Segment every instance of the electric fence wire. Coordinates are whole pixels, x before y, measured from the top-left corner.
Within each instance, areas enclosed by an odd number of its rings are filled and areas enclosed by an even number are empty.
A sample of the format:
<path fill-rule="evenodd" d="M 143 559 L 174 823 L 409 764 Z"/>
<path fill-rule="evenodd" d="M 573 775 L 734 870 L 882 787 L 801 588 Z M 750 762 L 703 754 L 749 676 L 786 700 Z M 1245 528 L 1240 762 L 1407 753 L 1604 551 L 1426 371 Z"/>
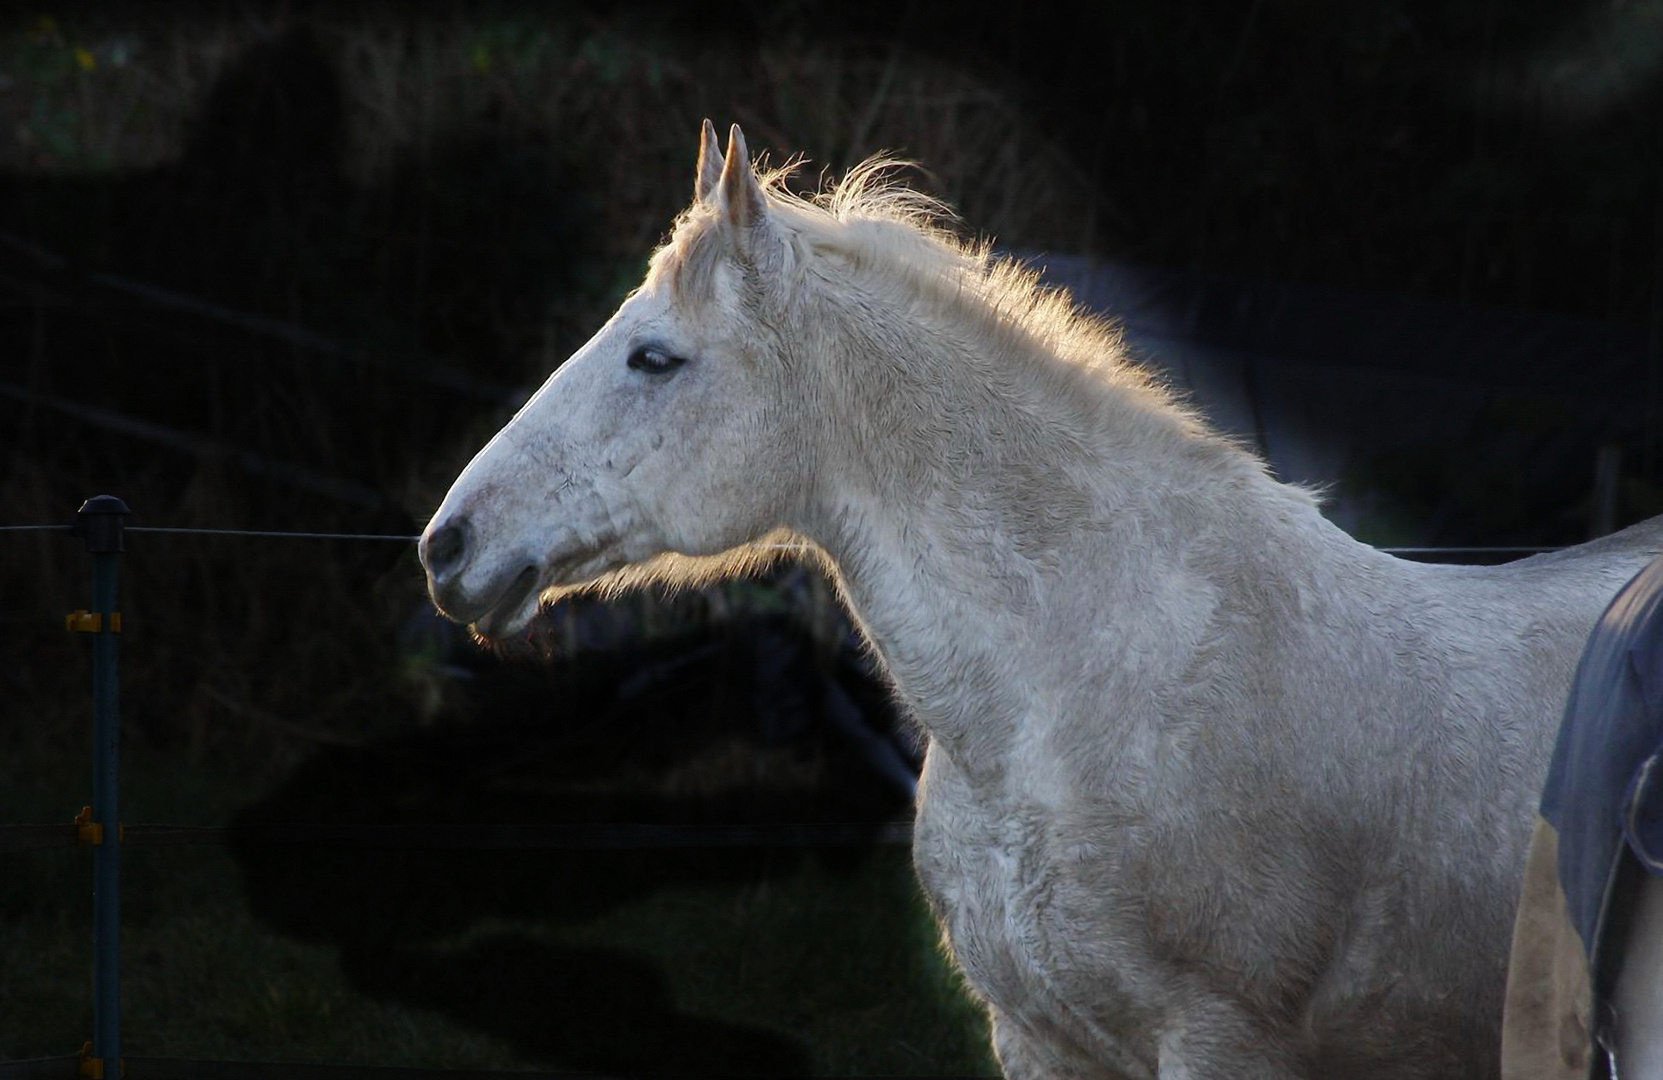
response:
<path fill-rule="evenodd" d="M 123 531 L 129 533 L 239 537 L 416 543 L 420 535 L 345 533 L 302 531 L 140 526 L 126 526 Z M 1480 555 L 1520 555 L 1539 554 L 1565 550 L 1563 546 L 1394 546 L 1378 548 L 1384 553 L 1401 556 Z M 0 525 L 0 532 L 74 532 L 76 527 L 72 525 Z M 769 550 L 792 551 L 809 551 L 807 545 L 766 545 Z"/>

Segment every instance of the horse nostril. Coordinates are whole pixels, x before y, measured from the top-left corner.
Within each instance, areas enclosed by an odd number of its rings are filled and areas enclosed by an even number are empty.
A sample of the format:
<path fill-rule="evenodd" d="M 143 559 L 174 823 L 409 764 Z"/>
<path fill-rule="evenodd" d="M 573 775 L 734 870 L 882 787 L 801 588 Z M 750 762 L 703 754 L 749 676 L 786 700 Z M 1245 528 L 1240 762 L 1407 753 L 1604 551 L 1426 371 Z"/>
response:
<path fill-rule="evenodd" d="M 435 575 L 441 575 L 461 564 L 467 545 L 465 520 L 447 525 L 428 535 L 423 544 L 423 556 L 426 567 Z"/>

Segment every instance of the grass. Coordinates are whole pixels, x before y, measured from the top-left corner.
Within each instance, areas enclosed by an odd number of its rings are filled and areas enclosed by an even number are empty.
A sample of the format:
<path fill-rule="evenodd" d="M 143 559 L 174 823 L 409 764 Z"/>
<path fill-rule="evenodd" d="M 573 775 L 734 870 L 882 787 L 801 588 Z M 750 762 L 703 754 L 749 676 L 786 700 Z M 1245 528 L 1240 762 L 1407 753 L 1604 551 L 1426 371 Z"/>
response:
<path fill-rule="evenodd" d="M 513 1069 L 564 1068 L 653 1073 L 785 1071 L 832 1075 L 992 1073 L 983 1020 L 940 955 L 903 851 L 882 849 L 850 864 L 753 852 L 753 870 L 691 885 L 660 887 L 584 915 L 479 914 L 450 922 L 448 930 L 371 942 L 334 940 L 276 927 L 253 888 L 259 855 L 216 848 L 131 849 L 124 856 L 124 1046 L 129 1055 Z M 84 851 L 64 850 L 9 856 L 0 883 L 0 1060 L 72 1053 L 90 1029 L 90 869 Z M 143 756 L 128 768 L 130 820 L 219 820 L 249 795 L 234 779 Z M 82 778 L 45 773 L 0 789 L 0 820 L 54 820 L 86 785 Z M 456 882 L 425 875 L 419 858 L 409 870 L 430 889 L 452 889 Z M 535 889 L 560 876 L 532 867 L 525 876 Z M 328 905 L 352 907 L 355 897 L 331 892 Z M 330 861 L 299 851 L 294 859 L 327 867 Z M 632 852 L 629 858 L 652 862 L 655 852 Z"/>

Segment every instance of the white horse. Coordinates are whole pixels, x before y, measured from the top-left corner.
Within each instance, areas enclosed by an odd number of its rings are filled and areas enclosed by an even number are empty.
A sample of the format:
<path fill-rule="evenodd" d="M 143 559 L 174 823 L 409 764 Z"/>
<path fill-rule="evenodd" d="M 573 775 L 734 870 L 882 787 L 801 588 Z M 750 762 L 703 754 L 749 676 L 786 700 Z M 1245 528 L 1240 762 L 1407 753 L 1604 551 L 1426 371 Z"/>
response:
<path fill-rule="evenodd" d="M 998 1058 L 1010 1077 L 1476 1077 L 1493 1075 L 1512 913 L 1540 779 L 1580 645 L 1610 595 L 1660 547 L 1657 521 L 1576 550 L 1492 569 L 1410 564 L 1357 543 L 1323 518 L 1309 492 L 1274 481 L 1259 459 L 1215 433 L 1124 358 L 1115 333 L 1018 268 L 931 225 L 940 207 L 860 166 L 829 195 L 803 201 L 754 171 L 737 127 L 723 157 L 706 123 L 693 203 L 652 259 L 646 281 L 465 468 L 428 527 L 420 549 L 436 605 L 486 636 L 516 633 L 554 589 L 725 573 L 786 536 L 822 554 L 905 706 L 931 736 L 917 810 L 914 863 L 953 956 L 990 1012 Z"/>

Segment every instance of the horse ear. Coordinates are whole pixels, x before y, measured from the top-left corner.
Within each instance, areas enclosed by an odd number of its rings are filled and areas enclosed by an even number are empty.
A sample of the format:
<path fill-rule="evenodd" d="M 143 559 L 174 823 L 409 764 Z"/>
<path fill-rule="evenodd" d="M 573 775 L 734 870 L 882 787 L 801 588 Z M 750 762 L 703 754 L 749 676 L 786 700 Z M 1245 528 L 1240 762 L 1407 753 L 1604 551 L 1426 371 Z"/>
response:
<path fill-rule="evenodd" d="M 731 128 L 724 162 L 718 183 L 719 205 L 724 217 L 742 244 L 749 230 L 765 221 L 766 201 L 757 177 L 751 165 L 744 137 L 736 123 Z"/>
<path fill-rule="evenodd" d="M 695 201 L 702 204 L 709 202 L 716 190 L 721 177 L 724 163 L 716 131 L 712 122 L 707 117 L 702 124 L 695 188 Z"/>

